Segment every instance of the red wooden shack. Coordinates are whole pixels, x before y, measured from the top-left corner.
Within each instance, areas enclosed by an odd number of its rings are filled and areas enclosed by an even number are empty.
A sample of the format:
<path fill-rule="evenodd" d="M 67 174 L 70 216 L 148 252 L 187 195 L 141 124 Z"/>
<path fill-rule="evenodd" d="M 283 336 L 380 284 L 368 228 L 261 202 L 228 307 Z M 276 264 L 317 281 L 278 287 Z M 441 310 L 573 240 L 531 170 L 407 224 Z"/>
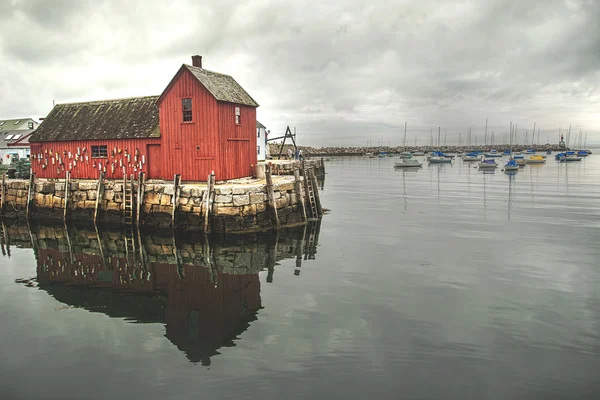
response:
<path fill-rule="evenodd" d="M 173 179 L 174 174 L 180 174 L 183 181 L 206 181 L 209 174 L 214 171 L 217 180 L 229 180 L 253 175 L 257 160 L 256 143 L 256 102 L 232 77 L 203 69 L 201 56 L 192 56 L 192 65 L 183 64 L 161 95 L 122 99 L 56 105 L 29 139 L 33 172 L 41 178 L 62 178 L 68 170 L 73 178 L 96 179 L 103 170 L 108 178 L 122 178 L 124 174 L 130 175 L 144 172 L 149 179 Z"/>

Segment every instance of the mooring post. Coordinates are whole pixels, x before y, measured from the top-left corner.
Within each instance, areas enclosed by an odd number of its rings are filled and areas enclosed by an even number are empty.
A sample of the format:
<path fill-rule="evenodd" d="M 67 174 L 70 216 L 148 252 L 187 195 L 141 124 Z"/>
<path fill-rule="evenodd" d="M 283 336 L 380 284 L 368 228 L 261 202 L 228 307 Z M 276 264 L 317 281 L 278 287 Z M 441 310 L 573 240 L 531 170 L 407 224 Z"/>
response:
<path fill-rule="evenodd" d="M 63 219 L 65 223 L 67 221 L 68 209 L 69 192 L 70 184 L 70 171 L 66 171 L 65 184 L 65 193 L 64 210 Z"/>
<path fill-rule="evenodd" d="M 303 177 L 304 188 L 305 198 L 305 205 L 307 202 L 310 206 L 310 217 L 312 218 L 316 218 L 316 217 L 312 212 L 312 205 L 310 204 L 309 191 L 309 180 L 308 171 L 306 167 L 305 161 L 303 160 L 300 165 L 301 165 L 301 169 Z"/>
<path fill-rule="evenodd" d="M 208 174 L 208 179 L 206 197 L 205 207 L 204 222 L 204 230 L 205 234 L 210 232 L 210 215 L 212 212 L 212 206 L 214 186 L 215 181 L 214 180 L 214 170 L 209 176 Z"/>
<path fill-rule="evenodd" d="M 294 171 L 295 185 L 295 189 L 297 202 L 298 202 L 301 209 L 302 221 L 305 222 L 307 221 L 306 208 L 305 209 L 304 199 L 302 195 L 302 191 L 300 179 L 300 174 L 298 168 L 295 168 Z"/>
<path fill-rule="evenodd" d="M 3 213 L 5 203 L 6 191 L 6 174 L 4 171 L 2 174 L 1 188 L 0 195 L 0 215 L 4 214 Z"/>
<path fill-rule="evenodd" d="M 309 171 L 313 190 L 317 209 L 318 215 L 317 217 L 322 217 L 323 215 L 323 211 L 320 200 L 320 196 L 318 188 L 318 184 L 314 167 L 309 170 Z"/>
<path fill-rule="evenodd" d="M 122 215 L 124 221 L 126 217 L 126 191 L 127 181 L 127 177 L 126 173 L 124 173 L 123 178 L 123 182 L 122 195 L 123 199 L 122 206 Z"/>
<path fill-rule="evenodd" d="M 172 226 L 175 227 L 176 219 L 176 212 L 178 204 L 178 194 L 180 182 L 180 174 L 175 174 L 174 176 L 173 187 L 172 206 L 173 204 L 172 213 Z"/>
<path fill-rule="evenodd" d="M 137 202 L 136 219 L 136 223 L 139 228 L 140 225 L 141 215 L 145 194 L 145 176 L 143 172 L 138 173 L 138 181 Z"/>
<path fill-rule="evenodd" d="M 266 185 L 268 200 L 268 207 L 269 207 L 275 229 L 280 230 L 280 222 L 278 216 L 277 208 L 274 196 L 273 184 L 272 180 L 270 164 L 265 164 L 265 171 Z"/>
<path fill-rule="evenodd" d="M 30 215 L 31 205 L 32 204 L 34 187 L 35 175 L 32 171 L 32 168 L 30 171 L 30 179 L 29 184 L 27 201 L 26 210 L 26 219 L 29 219 Z"/>
<path fill-rule="evenodd" d="M 100 205 L 102 204 L 102 200 L 104 193 L 104 186 L 103 182 L 104 176 L 104 172 L 101 171 L 100 174 L 98 181 L 97 188 L 96 197 L 96 201 L 94 213 L 94 226 L 95 224 L 96 226 L 99 213 Z"/>

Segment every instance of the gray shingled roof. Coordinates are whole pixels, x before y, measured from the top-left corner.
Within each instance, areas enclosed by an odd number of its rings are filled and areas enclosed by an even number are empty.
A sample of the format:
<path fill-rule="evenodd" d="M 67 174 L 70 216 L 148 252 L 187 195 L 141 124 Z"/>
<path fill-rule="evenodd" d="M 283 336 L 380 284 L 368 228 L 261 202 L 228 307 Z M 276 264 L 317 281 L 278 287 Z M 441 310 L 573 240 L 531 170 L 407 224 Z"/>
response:
<path fill-rule="evenodd" d="M 32 142 L 91 140 L 150 138 L 160 137 L 158 109 L 157 104 L 158 96 L 145 97 L 63 104 L 56 105 L 28 140 Z"/>
<path fill-rule="evenodd" d="M 8 144 L 14 143 L 21 139 L 26 135 L 34 131 L 32 130 L 11 130 L 9 131 L 0 131 L 0 149 L 5 149 L 9 148 Z M 17 139 L 13 139 L 15 135 L 20 135 Z M 12 139 L 6 140 L 7 137 L 11 137 Z"/>
<path fill-rule="evenodd" d="M 210 71 L 205 69 L 184 64 L 184 65 L 198 80 L 217 100 L 227 102 L 250 106 L 257 107 L 259 106 L 257 102 L 230 76 Z"/>
<path fill-rule="evenodd" d="M 256 122 L 257 126 L 257 128 L 261 128 L 266 129 L 266 127 L 261 123 L 257 120 Z"/>

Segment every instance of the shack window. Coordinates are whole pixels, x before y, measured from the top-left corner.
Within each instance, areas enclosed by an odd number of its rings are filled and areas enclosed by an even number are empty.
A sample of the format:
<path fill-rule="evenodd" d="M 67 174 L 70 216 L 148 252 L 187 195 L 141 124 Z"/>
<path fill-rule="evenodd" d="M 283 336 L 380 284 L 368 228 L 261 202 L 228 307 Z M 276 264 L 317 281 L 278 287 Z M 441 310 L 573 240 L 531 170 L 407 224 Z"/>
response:
<path fill-rule="evenodd" d="M 92 158 L 107 158 L 108 154 L 106 145 L 101 145 L 99 146 L 91 146 L 92 154 Z"/>
<path fill-rule="evenodd" d="M 28 129 L 33 129 L 34 127 L 34 123 L 32 122 L 28 122 Z"/>
<path fill-rule="evenodd" d="M 183 98 L 182 101 L 182 112 L 183 122 L 191 122 L 192 120 L 192 99 L 190 98 Z"/>
<path fill-rule="evenodd" d="M 235 123 L 239 125 L 240 123 L 241 125 L 241 114 L 240 107 L 235 107 Z"/>
<path fill-rule="evenodd" d="M 257 146 L 257 155 L 260 155 L 260 146 Z"/>

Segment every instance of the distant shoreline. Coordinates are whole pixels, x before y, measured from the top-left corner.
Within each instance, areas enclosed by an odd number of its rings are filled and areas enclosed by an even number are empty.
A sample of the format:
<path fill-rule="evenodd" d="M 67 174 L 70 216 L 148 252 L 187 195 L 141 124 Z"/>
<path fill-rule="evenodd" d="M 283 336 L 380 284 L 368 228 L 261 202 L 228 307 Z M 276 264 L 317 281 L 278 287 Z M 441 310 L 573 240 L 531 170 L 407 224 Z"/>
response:
<path fill-rule="evenodd" d="M 400 154 L 404 152 L 421 152 L 428 153 L 432 151 L 439 150 L 449 153 L 453 153 L 475 151 L 490 152 L 493 148 L 499 152 L 503 152 L 510 149 L 510 145 L 499 145 L 493 146 L 489 145 L 469 146 L 462 146 L 454 145 L 452 146 L 394 146 L 360 147 L 323 147 L 317 148 L 309 146 L 298 146 L 304 156 L 318 157 L 319 156 L 363 156 L 370 153 L 376 155 L 380 153 L 385 153 Z M 537 152 L 545 152 L 550 149 L 552 152 L 571 150 L 570 148 L 563 148 L 556 144 L 546 144 L 542 145 L 512 145 L 513 152 L 523 152 L 531 148 Z M 269 144 L 271 156 L 276 157 L 279 151 L 280 144 Z M 282 155 L 287 155 L 288 149 L 292 149 L 292 145 L 286 144 L 282 151 Z"/>

